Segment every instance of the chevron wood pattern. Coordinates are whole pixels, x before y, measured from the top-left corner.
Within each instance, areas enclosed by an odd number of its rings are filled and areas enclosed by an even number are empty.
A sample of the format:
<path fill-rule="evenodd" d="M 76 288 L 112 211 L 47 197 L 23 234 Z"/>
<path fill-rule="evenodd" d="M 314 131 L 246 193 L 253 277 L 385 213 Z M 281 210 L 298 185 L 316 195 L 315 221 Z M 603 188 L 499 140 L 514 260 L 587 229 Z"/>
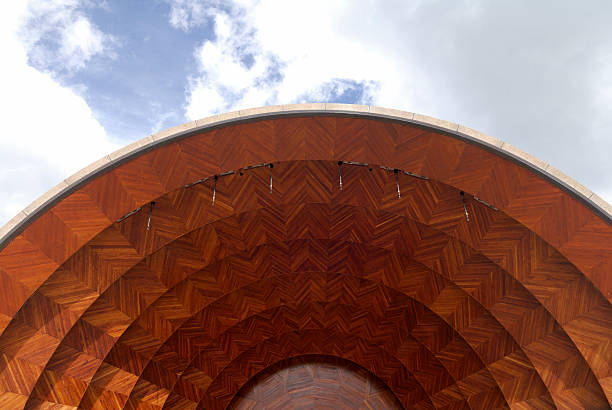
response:
<path fill-rule="evenodd" d="M 331 392 L 319 376 L 307 380 L 323 400 L 362 400 L 363 406 L 402 406 L 408 408 L 610 408 L 612 394 L 612 227 L 572 196 L 527 169 L 492 152 L 434 130 L 398 122 L 337 114 L 257 119 L 198 133 L 139 155 L 82 186 L 31 223 L 0 252 L 0 408 L 113 408 L 146 409 L 246 408 L 315 399 L 301 396 L 300 373 L 335 374 L 339 387 Z M 344 163 L 340 190 L 338 160 L 368 163 L 368 167 Z M 392 172 L 394 168 L 430 177 L 426 180 Z M 213 176 L 231 170 L 235 173 L 219 177 L 215 188 Z M 274 167 L 244 168 L 273 161 Z M 141 210 L 118 222 L 119 218 L 142 206 Z M 476 200 L 475 196 L 495 206 L 496 210 Z M 469 219 L 464 216 L 462 190 Z"/>

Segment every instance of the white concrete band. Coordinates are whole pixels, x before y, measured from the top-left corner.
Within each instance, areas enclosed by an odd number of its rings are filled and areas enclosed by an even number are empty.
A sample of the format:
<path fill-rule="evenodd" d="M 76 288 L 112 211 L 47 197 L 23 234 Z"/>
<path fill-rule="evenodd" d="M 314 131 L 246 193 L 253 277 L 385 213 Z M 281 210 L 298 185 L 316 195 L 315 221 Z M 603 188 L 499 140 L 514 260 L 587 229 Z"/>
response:
<path fill-rule="evenodd" d="M 612 224 L 612 206 L 585 186 L 548 164 L 507 143 L 462 125 L 415 113 L 366 105 L 339 104 L 333 103 L 310 103 L 269 106 L 249 109 L 220 114 L 179 125 L 146 137 L 105 156 L 62 181 L 57 185 L 34 201 L 7 223 L 0 228 L 0 250 L 31 222 L 53 205 L 85 183 L 104 171 L 116 166 L 137 155 L 190 133 L 233 123 L 262 118 L 296 114 L 347 114 L 369 118 L 383 118 L 407 123 L 416 124 L 444 132 L 452 136 L 484 147 L 500 155 L 514 160 L 546 178 L 574 195 Z"/>

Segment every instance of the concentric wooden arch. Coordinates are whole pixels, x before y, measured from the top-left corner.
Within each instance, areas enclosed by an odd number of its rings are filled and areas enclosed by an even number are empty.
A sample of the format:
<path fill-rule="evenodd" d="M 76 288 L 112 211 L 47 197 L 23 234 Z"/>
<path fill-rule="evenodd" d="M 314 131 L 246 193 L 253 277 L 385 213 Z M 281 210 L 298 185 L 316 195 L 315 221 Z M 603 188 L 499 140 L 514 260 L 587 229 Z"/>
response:
<path fill-rule="evenodd" d="M 333 357 L 311 355 L 297 357 L 282 361 L 255 376 L 236 396 L 228 408 L 233 410 L 270 408 L 286 409 L 292 406 L 299 408 L 336 408 L 338 401 L 350 408 L 389 409 L 401 409 L 401 405 L 386 385 L 369 372 L 356 364 Z"/>
<path fill-rule="evenodd" d="M 0 404 L 3 408 L 46 407 L 208 408 L 226 405 L 248 379 L 281 359 L 306 354 L 332 355 L 351 360 L 382 379 L 406 407 L 494 408 L 499 406 L 526 407 L 608 408 L 612 395 L 612 228 L 605 204 L 580 185 L 534 160 L 526 165 L 524 154 L 465 128 L 416 115 L 369 107 L 327 105 L 322 107 L 297 106 L 257 110 L 205 120 L 143 140 L 69 179 L 7 226 L 0 253 L 0 330 Z M 234 174 L 219 177 L 212 206 L 213 177 L 234 170 Z M 338 161 L 342 161 L 343 188 L 339 187 Z M 272 162 L 275 168 L 262 167 L 238 171 L 247 167 Z M 270 171 L 273 177 L 273 192 L 269 191 Z M 464 192 L 468 222 L 460 193 Z M 189 186 L 205 176 L 210 180 Z"/>

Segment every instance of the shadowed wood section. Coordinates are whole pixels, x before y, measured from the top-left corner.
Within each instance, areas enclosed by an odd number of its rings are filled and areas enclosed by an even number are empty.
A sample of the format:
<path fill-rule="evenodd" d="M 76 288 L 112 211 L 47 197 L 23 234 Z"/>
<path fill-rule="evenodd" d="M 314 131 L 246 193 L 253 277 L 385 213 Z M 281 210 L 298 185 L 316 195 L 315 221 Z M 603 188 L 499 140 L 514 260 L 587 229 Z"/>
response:
<path fill-rule="evenodd" d="M 93 179 L 39 217 L 0 251 L 0 403 L 3 408 L 224 408 L 256 374 L 285 359 L 309 354 L 328 355 L 349 360 L 380 378 L 406 408 L 609 408 L 612 392 L 612 308 L 610 304 L 612 235 L 610 226 L 573 197 L 523 167 L 491 152 L 431 129 L 391 121 L 336 115 L 258 119 L 210 130 L 157 147 Z M 402 171 L 427 176 L 419 179 Z"/>
<path fill-rule="evenodd" d="M 307 330 L 288 333 L 265 341 L 243 353 L 238 363 L 233 363 L 227 367 L 223 373 L 209 388 L 210 394 L 205 395 L 197 408 L 223 408 L 228 404 L 232 397 L 226 393 L 228 385 L 238 389 L 259 372 L 277 361 L 279 357 L 273 352 L 280 352 L 283 357 L 291 357 L 304 354 L 314 354 L 331 355 L 351 360 L 357 355 L 369 357 L 366 361 L 361 360 L 364 367 L 370 371 L 377 370 L 378 377 L 386 383 L 395 382 L 396 386 L 394 393 L 402 403 L 410 408 L 434 408 L 430 398 L 420 389 L 416 387 L 406 369 L 378 348 L 362 341 L 358 337 L 351 335 L 335 335 L 324 331 Z M 375 360 L 379 365 L 373 366 Z"/>
<path fill-rule="evenodd" d="M 384 383 L 363 368 L 351 362 L 332 357 L 320 356 L 302 356 L 279 362 L 256 375 L 238 393 L 227 408 L 236 410 L 249 409 L 338 409 L 342 408 L 399 409 L 403 408 L 397 399 Z"/>

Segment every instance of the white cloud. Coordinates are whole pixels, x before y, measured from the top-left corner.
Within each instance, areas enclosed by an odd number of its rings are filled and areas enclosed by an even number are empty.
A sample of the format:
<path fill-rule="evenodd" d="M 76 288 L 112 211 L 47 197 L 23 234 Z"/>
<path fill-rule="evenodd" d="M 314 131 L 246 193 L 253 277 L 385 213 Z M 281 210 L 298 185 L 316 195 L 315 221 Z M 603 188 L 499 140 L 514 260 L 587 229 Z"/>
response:
<path fill-rule="evenodd" d="M 380 89 L 378 85 L 385 77 L 397 75 L 392 64 L 385 64 L 384 56 L 365 49 L 359 44 L 336 35 L 332 28 L 333 13 L 321 15 L 316 11 L 322 7 L 330 11 L 328 2 L 225 2 L 222 9 L 215 1 L 211 4 L 195 1 L 182 0 L 172 3 L 170 22 L 176 28 L 188 30 L 199 24 L 211 24 L 216 38 L 203 42 L 194 53 L 199 65 L 199 74 L 189 80 L 186 116 L 192 119 L 223 111 L 284 102 L 299 102 L 315 99 L 324 100 L 350 92 L 362 102 L 370 102 Z M 351 6 L 350 2 L 338 2 L 333 8 L 340 12 Z M 279 21 L 276 17 L 284 13 L 301 17 Z M 339 52 L 331 47 L 321 47 L 320 43 L 336 45 L 343 52 Z M 285 36 L 285 29 L 292 33 L 301 32 L 302 36 Z M 330 19 L 322 25 L 318 20 L 313 31 L 312 20 Z"/>
<path fill-rule="evenodd" d="M 232 18 L 222 11 L 214 17 L 215 41 L 206 41 L 196 51 L 196 56 L 202 75 L 192 79 L 190 84 L 191 102 L 187 109 L 187 116 L 192 117 L 201 117 L 202 112 L 208 114 L 248 105 L 264 105 L 273 101 L 274 97 L 274 86 L 277 81 L 274 77 L 277 64 L 273 56 L 266 53 L 260 49 L 258 43 L 249 39 L 248 27 L 244 26 L 240 20 Z"/>
<path fill-rule="evenodd" d="M 116 38 L 108 34 L 103 33 L 84 13 L 84 7 L 88 5 L 87 0 L 28 0 L 22 18 L 23 25 L 20 29 L 21 39 L 25 45 L 29 59 L 37 68 L 41 68 L 56 72 L 64 70 L 71 71 L 82 69 L 95 55 L 104 55 L 108 57 L 113 57 L 113 47 L 117 42 Z"/>
<path fill-rule="evenodd" d="M 0 111 L 4 115 L 0 134 L 0 191 L 0 224 L 14 216 L 30 202 L 63 179 L 119 146 L 108 139 L 104 129 L 94 117 L 90 108 L 84 99 L 71 90 L 59 84 L 49 72 L 42 72 L 28 64 L 27 50 L 38 41 L 44 41 L 44 29 L 33 34 L 34 41 L 24 43 L 23 38 L 28 35 L 28 30 L 24 31 L 33 15 L 27 4 L 20 2 L 11 2 L 4 5 L 0 19 L 0 46 L 4 52 L 0 75 Z M 93 26 L 83 18 L 68 26 L 66 30 L 75 30 L 82 37 L 63 42 L 66 63 L 72 69 L 86 63 L 88 58 L 100 51 L 99 44 L 87 37 Z M 65 1 L 56 3 L 62 8 L 75 2 Z M 63 21 L 64 17 L 54 17 L 54 21 Z M 50 3 L 45 2 L 45 7 L 50 8 Z"/>
<path fill-rule="evenodd" d="M 76 21 L 72 22 L 62 33 L 62 40 L 61 53 L 67 60 L 70 67 L 83 68 L 86 62 L 93 56 L 105 52 L 105 37 L 99 30 L 95 29 L 87 19 L 80 15 Z"/>
<path fill-rule="evenodd" d="M 167 0 L 172 4 L 171 23 L 186 32 L 201 24 L 213 27 L 215 37 L 202 43 L 195 52 L 200 71 L 190 79 L 187 90 L 186 115 L 193 119 L 217 112 L 267 104 L 337 100 L 347 91 L 357 101 L 423 113 L 465 124 L 508 141 L 563 170 L 603 195 L 612 191 L 612 164 L 608 158 L 612 148 L 612 123 L 608 108 L 612 74 L 607 56 L 612 48 L 612 27 L 607 20 L 612 8 L 609 2 L 601 1 L 586 6 L 568 1 L 558 1 L 554 6 L 526 1 L 496 2 L 469 0 L 454 2 L 432 2 L 323 0 L 300 1 L 278 0 L 207 2 L 192 0 Z"/>
<path fill-rule="evenodd" d="M 203 23 L 214 14 L 219 3 L 218 1 L 212 1 L 205 5 L 202 2 L 190 0 L 170 0 L 171 5 L 170 18 L 171 25 L 176 28 L 184 31 L 188 31 L 194 27 Z"/>
<path fill-rule="evenodd" d="M 108 34 L 103 33 L 84 13 L 84 8 L 90 3 L 86 0 L 27 0 L 22 19 L 23 24 L 19 30 L 21 39 L 25 46 L 29 60 L 35 67 L 40 68 L 58 73 L 64 71 L 71 72 L 84 68 L 91 59 L 99 54 L 108 57 L 114 57 L 113 47 L 118 43 L 116 38 Z"/>

